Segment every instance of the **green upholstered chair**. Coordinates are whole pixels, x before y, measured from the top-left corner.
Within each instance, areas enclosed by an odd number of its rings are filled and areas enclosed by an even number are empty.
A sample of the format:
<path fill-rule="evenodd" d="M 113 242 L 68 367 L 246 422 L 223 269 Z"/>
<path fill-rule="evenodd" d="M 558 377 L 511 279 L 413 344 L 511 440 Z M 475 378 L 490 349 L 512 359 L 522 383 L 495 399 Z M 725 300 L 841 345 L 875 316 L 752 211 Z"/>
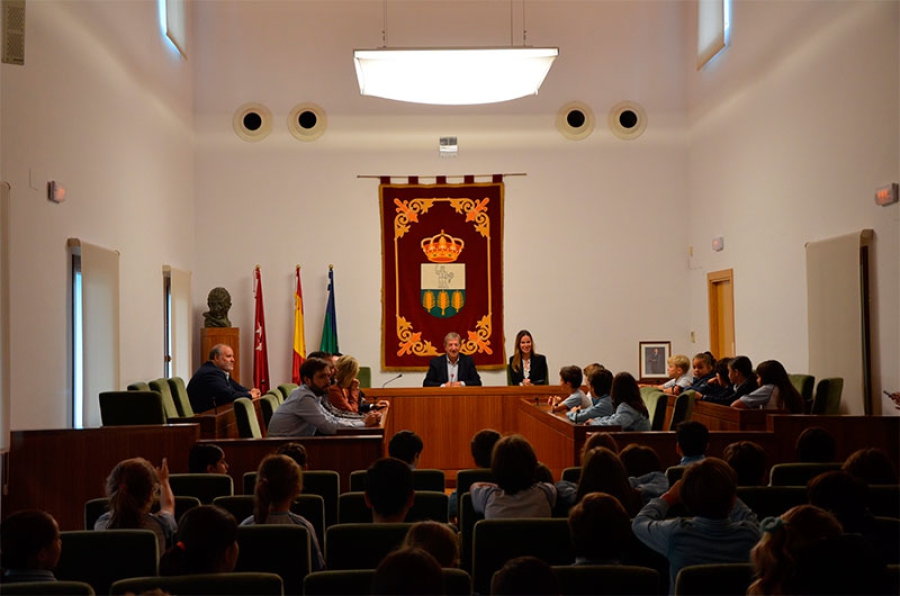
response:
<path fill-rule="evenodd" d="M 456 484 L 457 512 L 461 503 L 462 495 L 469 491 L 472 484 L 476 482 L 493 482 L 492 471 L 488 468 L 471 468 L 457 471 Z"/>
<path fill-rule="evenodd" d="M 444 492 L 434 491 L 416 491 L 413 505 L 410 509 L 405 520 L 407 522 L 430 520 L 446 523 L 448 519 L 448 497 Z M 365 492 L 349 492 L 340 495 L 338 509 L 339 515 L 338 524 L 353 523 L 366 523 L 372 521 L 372 513 L 365 503 Z"/>
<path fill-rule="evenodd" d="M 645 567 L 626 565 L 559 565 L 553 566 L 559 585 L 561 594 L 565 596 L 595 595 L 599 596 L 628 594 L 633 595 L 660 595 L 659 575 L 656 570 Z"/>
<path fill-rule="evenodd" d="M 355 523 L 353 524 L 337 524 L 326 529 L 325 540 L 325 547 L 326 568 L 330 570 L 363 569 L 375 569 L 384 557 L 401 544 L 412 524 L 408 523 Z"/>
<path fill-rule="evenodd" d="M 657 387 L 641 387 L 640 389 L 642 398 L 648 410 L 651 426 L 651 430 L 663 430 L 664 426 L 667 401 L 667 397 L 663 391 Z"/>
<path fill-rule="evenodd" d="M 674 430 L 678 423 L 691 420 L 693 406 L 697 396 L 696 392 L 692 390 L 684 390 L 676 397 L 671 420 L 669 426 L 669 430 Z"/>
<path fill-rule="evenodd" d="M 267 428 L 273 414 L 280 404 L 277 398 L 268 393 L 260 397 L 260 409 L 265 427 Z"/>
<path fill-rule="evenodd" d="M 811 414 L 824 415 L 839 415 L 841 398 L 844 381 L 843 378 L 824 378 L 819 381 L 816 387 L 815 395 L 812 401 Z"/>
<path fill-rule="evenodd" d="M 665 471 L 666 476 L 670 486 L 682 478 L 687 467 L 687 466 L 676 465 L 678 466 L 669 466 Z"/>
<path fill-rule="evenodd" d="M 360 384 L 360 388 L 371 388 L 371 367 L 367 366 L 363 367 L 361 365 L 357 378 Z"/>
<path fill-rule="evenodd" d="M 791 508 L 808 502 L 806 487 L 765 486 L 761 487 L 751 486 L 738 486 L 736 495 L 761 519 L 772 516 L 779 516 Z"/>
<path fill-rule="evenodd" d="M 184 380 L 180 377 L 172 377 L 167 379 L 173 399 L 181 417 L 191 417 L 195 414 L 190 403 L 190 399 L 185 386 Z"/>
<path fill-rule="evenodd" d="M 312 494 L 321 496 L 324 500 L 325 516 L 325 525 L 330 526 L 337 523 L 338 500 L 340 492 L 340 476 L 336 471 L 328 470 L 304 470 L 303 475 L 303 494 Z M 252 496 L 255 490 L 256 472 L 246 472 L 243 476 L 243 494 Z"/>
<path fill-rule="evenodd" d="M 179 473 L 169 475 L 169 482 L 173 492 L 177 496 L 194 496 L 204 504 L 211 504 L 216 497 L 234 494 L 232 477 L 226 474 L 200 473 Z"/>
<path fill-rule="evenodd" d="M 370 593 L 375 573 L 375 569 L 356 569 L 348 570 L 314 572 L 306 576 L 304 584 L 304 593 L 308 596 L 353 596 Z M 472 593 L 471 588 L 471 579 L 467 573 L 459 569 L 442 569 L 444 587 L 443 594 L 447 596 L 468 596 Z"/>
<path fill-rule="evenodd" d="M 576 466 L 574 467 L 568 467 L 564 469 L 561 474 L 561 480 L 566 481 L 572 482 L 577 484 L 579 482 L 582 470 L 581 466 Z"/>
<path fill-rule="evenodd" d="M 157 536 L 149 530 L 130 530 L 70 531 L 61 532 L 62 548 L 60 560 L 53 574 L 60 580 L 84 582 L 90 584 L 97 594 L 108 594 L 112 583 L 117 580 L 130 577 L 156 575 L 159 556 Z"/>
<path fill-rule="evenodd" d="M 803 399 L 805 404 L 811 404 L 813 397 L 813 392 L 815 384 L 815 377 L 807 374 L 789 374 L 789 379 Z"/>
<path fill-rule="evenodd" d="M 167 418 L 161 394 L 155 391 L 135 391 L 117 391 L 103 392 L 99 394 L 99 402 L 101 413 L 101 421 L 103 426 L 166 424 Z"/>
<path fill-rule="evenodd" d="M 873 515 L 887 517 L 900 518 L 900 485 L 869 485 L 866 498 L 869 509 Z"/>
<path fill-rule="evenodd" d="M 100 516 L 108 511 L 108 499 L 104 497 L 87 500 L 84 506 L 84 530 L 93 530 L 95 523 Z M 201 505 L 200 500 L 192 496 L 181 496 L 175 495 L 175 514 L 176 520 L 180 519 L 183 514 L 190 509 Z M 158 502 L 154 504 L 154 511 L 158 510 Z"/>
<path fill-rule="evenodd" d="M 284 401 L 289 397 L 291 392 L 299 386 L 294 383 L 286 383 L 284 384 L 280 384 L 277 388 L 282 395 Z"/>
<path fill-rule="evenodd" d="M 284 397 L 282 393 L 276 388 L 271 390 L 267 391 L 266 395 L 270 395 L 274 397 L 277 401 L 279 405 L 284 402 Z"/>
<path fill-rule="evenodd" d="M 109 592 L 112 596 L 123 596 L 127 594 L 141 594 L 158 588 L 169 594 L 184 596 L 243 596 L 250 594 L 257 596 L 282 596 L 284 592 L 282 579 L 277 574 L 254 572 L 232 572 L 233 573 L 187 575 L 160 577 L 136 577 L 115 582 Z"/>
<path fill-rule="evenodd" d="M 718 563 L 687 566 L 680 570 L 676 579 L 674 593 L 679 596 L 698 595 L 741 596 L 745 595 L 750 584 L 753 580 L 754 569 L 752 563 Z"/>
<path fill-rule="evenodd" d="M 150 391 L 149 384 L 145 381 L 137 381 L 128 385 L 127 388 L 130 391 Z"/>
<path fill-rule="evenodd" d="M 291 503 L 291 512 L 303 516 L 313 527 L 320 544 L 324 538 L 325 522 L 324 501 L 320 495 L 302 494 Z M 212 503 L 232 513 L 239 524 L 244 520 L 253 515 L 254 511 L 254 497 L 249 495 L 218 496 Z"/>
<path fill-rule="evenodd" d="M 263 525 L 239 526 L 238 531 L 239 554 L 235 568 L 236 572 L 259 572 L 274 573 L 282 578 L 285 595 L 301 595 L 303 591 L 303 580 L 311 570 L 311 538 L 306 527 L 295 525 Z"/>
<path fill-rule="evenodd" d="M 770 471 L 769 486 L 795 486 L 806 487 L 808 481 L 822 473 L 840 469 L 843 464 L 839 462 L 817 463 L 797 462 L 781 463 L 773 465 Z"/>
<path fill-rule="evenodd" d="M 262 434 L 254 406 L 251 400 L 244 397 L 234 399 L 233 405 L 239 437 L 242 438 L 262 438 Z"/>
<path fill-rule="evenodd" d="M 872 541 L 882 559 L 888 564 L 893 565 L 900 564 L 900 523 L 900 519 L 894 517 L 874 516 L 872 520 Z"/>
<path fill-rule="evenodd" d="M 94 596 L 96 593 L 89 583 L 74 581 L 40 581 L 38 582 L 27 582 L 3 583 L 0 587 L 0 592 L 5 595 L 26 596 Z"/>
<path fill-rule="evenodd" d="M 435 469 L 415 469 L 413 472 L 413 482 L 415 491 L 445 491 L 445 476 L 443 470 Z M 365 490 L 365 482 L 366 470 L 357 470 L 350 473 L 350 492 L 361 492 Z"/>
<path fill-rule="evenodd" d="M 900 564 L 887 564 L 887 578 L 888 594 L 900 594 Z"/>
<path fill-rule="evenodd" d="M 526 555 L 535 556 L 552 565 L 570 564 L 574 559 L 567 519 L 527 518 L 516 519 L 493 519 L 480 521 L 475 524 L 473 536 L 473 566 L 472 570 L 473 588 L 476 593 L 489 594 L 492 577 L 510 559 Z"/>
<path fill-rule="evenodd" d="M 475 511 L 472 503 L 471 494 L 468 491 L 461 496 L 459 511 L 460 543 L 460 567 L 465 570 L 471 572 L 472 567 L 474 526 L 479 521 L 484 520 L 484 515 Z"/>
<path fill-rule="evenodd" d="M 182 416 L 176 405 L 167 379 L 163 378 L 159 378 L 149 382 L 150 389 L 160 393 L 167 418 L 176 418 Z"/>

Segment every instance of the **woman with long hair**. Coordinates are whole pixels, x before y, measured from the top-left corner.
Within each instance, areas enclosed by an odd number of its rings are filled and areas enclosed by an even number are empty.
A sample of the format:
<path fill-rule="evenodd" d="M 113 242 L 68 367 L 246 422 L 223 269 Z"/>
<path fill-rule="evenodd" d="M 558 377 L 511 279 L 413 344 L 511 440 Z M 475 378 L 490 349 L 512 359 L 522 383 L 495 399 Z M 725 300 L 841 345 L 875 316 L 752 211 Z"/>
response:
<path fill-rule="evenodd" d="M 605 426 L 620 426 L 623 431 L 647 431 L 651 430 L 648 411 L 641 396 L 640 389 L 635 379 L 630 373 L 620 372 L 614 377 L 610 395 L 614 411 L 612 415 L 588 420 L 586 424 Z"/>
<path fill-rule="evenodd" d="M 739 398 L 732 403 L 732 407 L 748 409 L 774 409 L 787 410 L 794 414 L 802 414 L 805 410 L 805 403 L 797 390 L 792 384 L 788 374 L 783 365 L 774 359 L 760 362 L 756 371 L 759 388 Z"/>
<path fill-rule="evenodd" d="M 515 340 L 513 356 L 510 357 L 508 365 L 508 377 L 510 385 L 528 386 L 533 385 L 549 385 L 549 378 L 546 357 L 536 353 L 533 338 L 529 331 L 523 329 L 518 332 Z"/>

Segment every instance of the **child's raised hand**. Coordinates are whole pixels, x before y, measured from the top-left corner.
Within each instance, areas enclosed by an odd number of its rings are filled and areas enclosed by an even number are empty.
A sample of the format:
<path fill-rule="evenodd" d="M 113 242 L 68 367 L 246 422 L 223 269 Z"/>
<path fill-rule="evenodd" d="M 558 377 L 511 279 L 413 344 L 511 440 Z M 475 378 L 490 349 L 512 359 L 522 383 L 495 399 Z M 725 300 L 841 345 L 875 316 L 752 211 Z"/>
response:
<path fill-rule="evenodd" d="M 159 478 L 160 482 L 167 482 L 169 477 L 169 471 L 167 463 L 167 459 L 164 457 L 162 460 L 161 466 L 156 468 Z"/>

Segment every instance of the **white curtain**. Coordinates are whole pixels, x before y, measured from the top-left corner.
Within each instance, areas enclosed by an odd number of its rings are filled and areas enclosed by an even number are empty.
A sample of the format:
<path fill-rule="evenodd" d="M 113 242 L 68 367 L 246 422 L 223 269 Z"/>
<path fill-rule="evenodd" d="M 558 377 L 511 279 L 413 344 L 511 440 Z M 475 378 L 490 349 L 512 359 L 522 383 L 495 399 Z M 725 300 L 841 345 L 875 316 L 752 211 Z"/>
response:
<path fill-rule="evenodd" d="M 172 354 L 172 376 L 189 380 L 193 373 L 191 361 L 191 319 L 192 315 L 191 292 L 191 272 L 165 266 L 164 271 L 169 275 L 171 296 L 170 327 Z"/>

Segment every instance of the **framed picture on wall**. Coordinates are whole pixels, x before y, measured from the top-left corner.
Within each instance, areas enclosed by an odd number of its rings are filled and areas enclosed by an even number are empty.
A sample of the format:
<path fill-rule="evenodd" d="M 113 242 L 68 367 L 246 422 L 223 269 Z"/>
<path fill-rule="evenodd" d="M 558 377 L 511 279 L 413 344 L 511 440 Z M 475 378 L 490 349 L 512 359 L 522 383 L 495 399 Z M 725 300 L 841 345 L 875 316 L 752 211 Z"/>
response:
<path fill-rule="evenodd" d="M 641 341 L 639 344 L 639 358 L 640 382 L 646 382 L 651 383 L 662 382 L 668 378 L 666 371 L 667 365 L 667 361 L 671 354 L 671 342 L 667 341 Z"/>

